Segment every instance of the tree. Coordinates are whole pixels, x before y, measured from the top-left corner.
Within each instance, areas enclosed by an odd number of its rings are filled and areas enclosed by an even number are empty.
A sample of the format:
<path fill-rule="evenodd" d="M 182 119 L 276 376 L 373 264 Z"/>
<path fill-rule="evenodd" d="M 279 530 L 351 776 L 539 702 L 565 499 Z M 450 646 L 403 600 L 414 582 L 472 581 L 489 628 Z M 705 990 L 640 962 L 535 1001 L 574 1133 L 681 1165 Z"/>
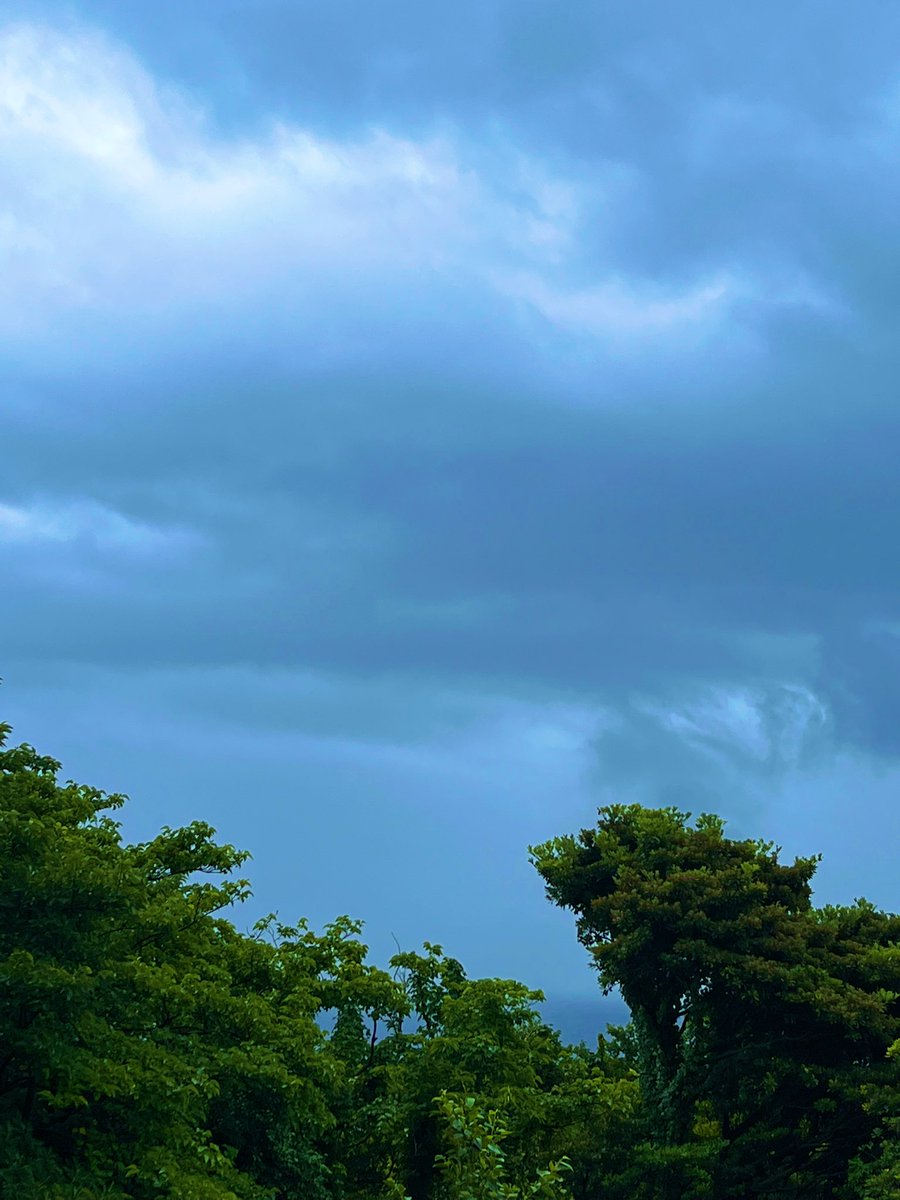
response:
<path fill-rule="evenodd" d="M 862 1080 L 884 1070 L 886 1048 L 900 1031 L 900 965 L 894 952 L 900 921 L 861 901 L 849 908 L 813 909 L 810 884 L 817 861 L 814 856 L 783 865 L 771 843 L 725 838 L 722 820 L 702 815 L 692 827 L 687 812 L 615 805 L 600 810 L 597 827 L 532 848 L 532 858 L 553 901 L 576 912 L 579 939 L 590 950 L 605 990 L 618 985 L 632 1012 L 640 1072 L 657 1162 L 669 1162 L 660 1194 L 688 1195 L 676 1164 L 693 1163 L 693 1187 L 704 1187 L 696 1155 L 705 1152 L 710 1186 L 718 1196 L 835 1195 L 846 1182 L 848 1163 L 873 1134 L 873 1119 L 859 1098 Z"/>
<path fill-rule="evenodd" d="M 535 1177 L 518 1186 L 507 1181 L 506 1157 L 502 1144 L 510 1134 L 498 1110 L 482 1111 L 473 1096 L 455 1097 L 442 1092 L 437 1099 L 437 1109 L 443 1120 L 448 1150 L 435 1159 L 444 1178 L 446 1200 L 569 1200 L 570 1195 L 564 1181 L 565 1174 L 573 1169 L 565 1158 L 538 1169 Z"/>
<path fill-rule="evenodd" d="M 74 1197 L 176 1197 L 180 1200 L 259 1200 L 270 1195 L 271 1173 L 286 1170 L 291 1156 L 307 1156 L 293 1171 L 313 1198 L 324 1168 L 314 1153 L 331 1120 L 317 1050 L 321 1040 L 310 983 L 279 950 L 238 934 L 218 913 L 247 894 L 246 881 L 230 879 L 247 855 L 212 841 L 213 829 L 203 824 L 168 830 L 144 845 L 124 846 L 111 813 L 124 799 L 57 779 L 58 763 L 24 746 L 0 751 L 0 871 L 0 1191 L 23 1200 Z M 279 1152 L 252 1144 L 242 1117 L 255 1110 L 270 1114 L 272 1125 L 251 1135 L 280 1138 Z"/>
<path fill-rule="evenodd" d="M 850 1175 L 852 1186 L 848 1194 L 854 1200 L 898 1200 L 900 1196 L 900 1039 L 889 1047 L 886 1057 L 892 1062 L 893 1070 L 887 1079 L 883 1078 L 862 1084 L 861 1092 L 864 1105 L 876 1120 L 876 1136 L 865 1146 L 851 1164 Z"/>
<path fill-rule="evenodd" d="M 534 1010 L 540 995 L 511 980 L 468 980 L 460 964 L 427 942 L 423 953 L 397 954 L 388 972 L 368 963 L 360 922 L 341 916 L 321 933 L 266 917 L 248 934 L 239 932 L 224 913 L 248 894 L 247 881 L 233 878 L 248 856 L 214 841 L 214 830 L 202 823 L 166 830 L 145 844 L 124 845 L 114 816 L 124 798 L 58 780 L 59 764 L 22 745 L 0 753 L 0 1194 L 22 1200 L 142 1200 L 167 1196 L 184 1200 L 390 1200 L 438 1198 L 444 1186 L 438 1156 L 452 1151 L 452 1136 L 434 1102 L 441 1092 L 452 1106 L 471 1092 L 486 1113 L 503 1111 L 505 1173 L 511 1187 L 547 1178 L 562 1130 L 584 1106 L 584 1072 Z"/>
<path fill-rule="evenodd" d="M 634 1020 L 589 1046 L 566 1047 L 538 1015 L 541 994 L 509 979 L 473 979 L 437 945 L 395 955 L 386 970 L 369 963 L 360 922 L 341 916 L 320 932 L 270 916 L 242 934 L 224 914 L 249 893 L 238 873 L 247 854 L 216 843 L 210 826 L 197 822 L 136 845 L 123 844 L 114 815 L 124 799 L 58 779 L 59 764 L 25 745 L 7 750 L 3 725 L 0 742 L 0 1197 L 33 1200 L 469 1200 L 571 1195 L 572 1200 L 698 1200 L 709 1197 L 892 1200 L 900 1194 L 900 920 L 865 902 L 815 908 L 810 897 L 815 857 L 783 865 L 771 843 L 728 839 L 716 817 L 620 805 L 602 809 L 596 828 L 535 847 L 532 855 L 553 900 L 572 909 L 605 988 L 621 986 Z"/>

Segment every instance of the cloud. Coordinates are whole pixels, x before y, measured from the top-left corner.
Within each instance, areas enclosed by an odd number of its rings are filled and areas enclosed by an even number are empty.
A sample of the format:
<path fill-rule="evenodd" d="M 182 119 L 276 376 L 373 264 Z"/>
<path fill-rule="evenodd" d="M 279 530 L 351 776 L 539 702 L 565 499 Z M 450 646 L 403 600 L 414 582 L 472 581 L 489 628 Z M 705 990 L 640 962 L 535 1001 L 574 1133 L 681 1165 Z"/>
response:
<path fill-rule="evenodd" d="M 27 505 L 0 504 L 0 546 L 39 547 L 43 544 L 57 545 L 82 543 L 104 552 L 144 557 L 192 549 L 200 539 L 188 529 L 174 527 L 164 528 L 135 520 L 89 500 L 79 499 L 67 504 L 53 501 L 40 501 Z"/>
<path fill-rule="evenodd" d="M 695 811 L 718 811 L 723 802 L 745 821 L 750 814 L 757 815 L 774 789 L 834 759 L 835 749 L 833 719 L 826 702 L 803 683 L 772 680 L 752 685 L 693 685 L 694 696 L 684 686 L 671 698 L 635 696 L 617 712 L 618 720 L 596 738 L 597 758 L 595 777 L 609 800 L 635 799 L 652 805 L 672 803 Z"/>
<path fill-rule="evenodd" d="M 523 865 L 525 843 L 588 822 L 599 799 L 638 799 L 720 811 L 750 835 L 789 836 L 799 852 L 818 848 L 817 821 L 839 822 L 856 783 L 876 831 L 898 760 L 895 521 L 899 507 L 896 313 L 898 174 L 890 160 L 892 44 L 848 12 L 822 30 L 830 65 L 802 19 L 766 3 L 744 14 L 709 4 L 592 11 L 533 0 L 438 11 L 397 1 L 367 13 L 336 4 L 231 6 L 213 21 L 201 0 L 156 12 L 123 0 L 107 16 L 120 36 L 39 21 L 8 28 L 0 39 L 0 326 L 4 464 L 0 516 L 5 698 L 27 718 L 21 734 L 70 758 L 72 773 L 145 796 L 144 825 L 208 815 L 256 853 L 260 890 L 322 892 L 325 918 L 345 907 L 390 923 L 405 906 L 444 923 L 422 937 L 517 922 L 517 954 L 534 957 L 540 889 Z M 572 931 L 542 924 L 541 956 Z"/>
<path fill-rule="evenodd" d="M 123 308 L 132 324 L 140 320 L 172 330 L 193 317 L 200 338 L 214 314 L 240 337 L 240 322 L 262 304 L 270 314 L 269 329 L 314 345 L 350 295 L 378 313 L 377 289 L 390 289 L 414 322 L 418 314 L 400 296 L 468 287 L 501 311 L 513 303 L 582 337 L 618 344 L 720 328 L 736 288 L 723 272 L 673 288 L 633 282 L 598 262 L 588 282 L 576 278 L 581 233 L 604 196 L 604 224 L 614 227 L 637 184 L 613 161 L 588 189 L 499 138 L 475 147 L 449 126 L 413 139 L 377 126 L 340 140 L 276 118 L 250 137 L 216 134 L 203 111 L 172 86 L 158 83 L 128 52 L 95 32 L 61 33 L 48 26 L 21 23 L 0 34 L 0 144 L 6 164 L 0 246 L 6 265 L 0 290 L 0 332 L 7 338 L 45 338 L 50 320 L 120 325 Z"/>
<path fill-rule="evenodd" d="M 636 337 L 645 340 L 674 333 L 681 336 L 698 326 L 713 327 L 718 324 L 734 290 L 725 279 L 701 284 L 683 294 L 665 295 L 654 294 L 657 289 L 639 290 L 620 281 L 613 281 L 600 287 L 566 290 L 550 286 L 543 279 L 525 274 L 497 284 L 512 297 L 529 303 L 550 321 L 573 330 L 622 338 Z"/>
<path fill-rule="evenodd" d="M 415 141 L 376 128 L 357 139 L 340 142 L 276 121 L 258 139 L 218 139 L 206 129 L 202 113 L 190 109 L 172 88 L 160 88 L 132 58 L 97 35 L 65 36 L 50 29 L 25 25 L 6 30 L 0 42 L 0 132 L 9 174 L 3 248 L 17 270 L 7 280 L 3 314 L 7 332 L 21 326 L 23 292 L 33 321 L 45 321 L 53 308 L 92 307 L 108 311 L 125 300 L 131 313 L 195 304 L 245 307 L 259 290 L 286 289 L 295 304 L 310 290 L 327 292 L 338 274 L 350 272 L 356 281 L 367 272 L 453 271 L 486 253 L 530 257 L 560 236 L 552 225 L 562 212 L 558 198 L 563 183 L 544 180 L 533 164 L 515 204 L 494 193 L 446 136 Z"/>

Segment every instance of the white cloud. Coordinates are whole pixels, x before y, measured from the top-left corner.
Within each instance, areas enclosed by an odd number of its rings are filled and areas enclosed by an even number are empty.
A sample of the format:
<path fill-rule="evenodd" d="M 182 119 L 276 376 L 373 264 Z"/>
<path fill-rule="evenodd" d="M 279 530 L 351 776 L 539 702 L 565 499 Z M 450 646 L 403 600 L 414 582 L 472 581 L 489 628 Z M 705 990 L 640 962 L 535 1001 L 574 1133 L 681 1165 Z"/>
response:
<path fill-rule="evenodd" d="M 0 142 L 8 173 L 0 246 L 7 265 L 2 300 L 3 324 L 30 304 L 34 319 L 43 320 L 54 305 L 112 306 L 124 299 L 137 309 L 180 301 L 213 301 L 236 289 L 297 280 L 297 271 L 316 277 L 321 286 L 334 271 L 358 275 L 368 268 L 439 268 L 476 260 L 498 241 L 505 253 L 531 254 L 534 244 L 555 239 L 549 226 L 560 209 L 560 189 L 533 167 L 530 188 L 518 208 L 497 197 L 444 138 L 415 142 L 376 129 L 356 141 L 338 142 L 281 123 L 256 140 L 217 140 L 176 94 L 160 89 L 135 60 L 96 36 L 67 37 L 45 28 L 18 25 L 0 37 Z"/>
<path fill-rule="evenodd" d="M 611 280 L 600 285 L 586 288 L 560 287 L 533 273 L 524 273 L 497 280 L 498 287 L 512 297 L 530 304 L 550 322 L 579 331 L 597 334 L 605 333 L 618 337 L 631 337 L 680 331 L 701 325 L 708 326 L 726 311 L 739 290 L 728 277 L 715 278 L 680 291 L 663 292 L 660 288 L 630 284 L 621 279 Z"/>
<path fill-rule="evenodd" d="M 251 139 L 217 137 L 179 93 L 156 82 L 131 55 L 95 34 L 65 35 L 44 26 L 16 25 L 0 34 L 0 158 L 6 163 L 0 224 L 0 335 L 46 335 L 61 313 L 117 322 L 138 316 L 184 328 L 186 314 L 208 322 L 228 313 L 258 314 L 261 299 L 296 331 L 322 324 L 324 311 L 377 306 L 398 280 L 419 288 L 423 279 L 476 288 L 502 302 L 521 306 L 578 335 L 621 342 L 696 328 L 719 320 L 734 295 L 733 282 L 725 276 L 701 280 L 671 294 L 618 276 L 575 288 L 566 281 L 567 268 L 578 263 L 583 192 L 536 161 L 512 150 L 473 157 L 450 135 L 411 140 L 377 129 L 343 142 L 282 122 Z M 623 203 L 621 168 L 610 168 L 610 196 Z M 403 321 L 402 304 L 392 301 L 393 319 Z"/>
<path fill-rule="evenodd" d="M 0 504 L 0 546 L 40 546 L 48 543 L 89 545 L 103 552 L 142 557 L 181 552 L 197 546 L 199 536 L 184 528 L 159 526 L 137 521 L 92 500 L 79 499 L 68 502 L 37 501 L 27 505 Z"/>
<path fill-rule="evenodd" d="M 803 682 L 771 679 L 752 685 L 730 684 L 680 689 L 685 695 L 637 697 L 617 711 L 618 722 L 600 729 L 595 743 L 596 757 L 595 781 L 604 802 L 637 802 L 652 806 L 672 804 L 692 812 L 713 811 L 736 823 L 738 836 L 755 836 L 767 828 L 756 820 L 775 801 L 789 805 L 795 788 L 804 788 L 832 768 L 837 750 L 831 715 L 825 703 Z"/>
<path fill-rule="evenodd" d="M 638 706 L 640 710 L 655 717 L 663 728 L 701 753 L 714 758 L 739 759 L 762 766 L 768 765 L 781 770 L 791 770 L 801 763 L 810 747 L 819 739 L 829 720 L 828 708 L 806 685 L 785 682 L 763 687 L 712 687 L 695 700 L 674 708 L 651 703 Z"/>

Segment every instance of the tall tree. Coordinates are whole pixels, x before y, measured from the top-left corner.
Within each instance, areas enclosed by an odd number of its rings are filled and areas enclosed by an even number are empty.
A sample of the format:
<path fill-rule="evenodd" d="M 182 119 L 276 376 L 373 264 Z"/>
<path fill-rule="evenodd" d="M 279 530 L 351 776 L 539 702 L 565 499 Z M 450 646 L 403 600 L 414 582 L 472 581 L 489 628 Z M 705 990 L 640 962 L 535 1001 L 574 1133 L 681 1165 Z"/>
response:
<path fill-rule="evenodd" d="M 685 1148 L 704 1139 L 710 1160 L 709 1185 L 718 1196 L 835 1196 L 844 1184 L 849 1162 L 872 1134 L 874 1120 L 859 1099 L 862 1075 L 884 1070 L 886 1048 L 900 1031 L 900 961 L 888 950 L 900 937 L 900 921 L 861 901 L 849 908 L 814 909 L 810 899 L 816 856 L 781 864 L 772 843 L 726 838 L 722 820 L 706 814 L 690 825 L 690 813 L 617 805 L 601 809 L 596 827 L 534 847 L 531 855 L 553 901 L 575 912 L 579 938 L 590 951 L 605 989 L 618 985 L 632 1012 L 642 1086 L 651 1116 L 651 1136 L 657 1148 Z M 686 1194 L 676 1171 L 669 1170 L 669 1195 Z"/>
<path fill-rule="evenodd" d="M 123 799 L 57 779 L 59 763 L 21 746 L 0 751 L 0 1194 L 23 1200 L 54 1200 L 66 1197 L 171 1197 L 175 1200 L 261 1200 L 288 1175 L 315 1198 L 324 1167 L 317 1150 L 330 1122 L 312 979 L 277 948 L 238 934 L 219 912 L 246 894 L 246 882 L 229 878 L 247 856 L 212 840 L 213 831 L 202 823 L 163 832 L 145 845 L 124 846 L 112 815 Z"/>

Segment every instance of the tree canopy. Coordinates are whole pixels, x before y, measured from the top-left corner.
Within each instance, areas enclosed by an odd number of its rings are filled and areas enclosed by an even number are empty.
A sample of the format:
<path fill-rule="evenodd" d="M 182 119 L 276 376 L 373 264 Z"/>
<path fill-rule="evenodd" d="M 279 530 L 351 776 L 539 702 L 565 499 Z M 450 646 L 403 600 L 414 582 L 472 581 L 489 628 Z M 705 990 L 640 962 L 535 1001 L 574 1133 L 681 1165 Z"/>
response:
<path fill-rule="evenodd" d="M 714 1196 L 838 1195 L 852 1161 L 876 1134 L 880 1120 L 865 1095 L 896 1077 L 887 1051 L 900 1033 L 900 918 L 879 912 L 863 899 L 848 907 L 813 908 L 810 885 L 817 863 L 816 856 L 782 864 L 772 843 L 727 839 L 721 819 L 704 814 L 691 826 L 689 814 L 676 810 L 616 805 L 601 809 L 596 827 L 534 847 L 532 856 L 553 901 L 575 912 L 579 939 L 590 952 L 604 988 L 619 986 L 632 1014 L 634 1044 L 653 1142 L 661 1147 L 682 1148 L 693 1162 L 699 1133 L 706 1142 L 706 1169 Z M 684 1196 L 683 1181 L 675 1180 L 670 1194 Z"/>
<path fill-rule="evenodd" d="M 243 852 L 216 842 L 213 829 L 201 821 L 128 845 L 115 818 L 125 799 L 59 779 L 59 764 L 26 745 L 7 748 L 3 725 L 0 747 L 0 1196 L 24 1200 L 519 1200 L 666 1200 L 670 1197 L 843 1197 L 848 1200 L 900 1197 L 900 919 L 859 900 L 847 907 L 812 905 L 815 856 L 784 864 L 771 843 L 729 839 L 719 818 L 630 806 L 601 808 L 596 827 L 534 847 L 531 855 L 553 901 L 570 909 L 603 988 L 620 987 L 633 1019 L 589 1045 L 568 1046 L 539 1016 L 540 993 L 504 979 L 474 979 L 437 944 L 398 953 L 383 967 L 370 963 L 361 922 L 340 916 L 322 931 L 272 915 L 241 933 L 232 916 L 249 893 Z"/>

